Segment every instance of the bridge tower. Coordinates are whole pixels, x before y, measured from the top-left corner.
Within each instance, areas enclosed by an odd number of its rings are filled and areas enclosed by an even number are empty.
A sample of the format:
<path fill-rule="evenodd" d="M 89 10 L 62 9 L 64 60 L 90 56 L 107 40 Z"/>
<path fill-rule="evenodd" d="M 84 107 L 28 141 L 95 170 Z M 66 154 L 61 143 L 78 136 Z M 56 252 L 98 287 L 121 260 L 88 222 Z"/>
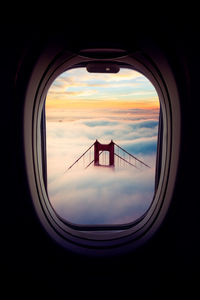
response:
<path fill-rule="evenodd" d="M 108 144 L 101 144 L 97 139 L 94 144 L 94 165 L 96 166 L 100 166 L 99 159 L 99 157 L 103 150 L 104 151 L 108 151 L 109 153 L 109 167 L 114 167 L 114 147 L 115 143 L 111 140 L 112 141 Z"/>
<path fill-rule="evenodd" d="M 129 165 L 134 167 L 138 169 L 140 169 L 144 166 L 150 168 L 147 164 L 140 160 L 136 157 L 128 152 L 124 149 L 112 141 L 108 144 L 102 144 L 97 140 L 66 170 L 70 169 L 80 161 L 82 160 L 85 169 L 86 169 L 93 164 L 95 165 L 93 166 L 112 167 L 119 166 L 119 160 L 120 162 L 124 162 L 127 166 Z M 105 151 L 109 152 L 109 164 L 104 164 L 101 163 L 99 158 L 102 153 Z M 94 159 L 91 159 L 91 155 L 92 147 L 94 150 Z M 117 153 L 114 152 L 117 150 Z M 87 158 L 88 155 L 89 161 Z M 85 163 L 87 164 L 85 167 Z"/>

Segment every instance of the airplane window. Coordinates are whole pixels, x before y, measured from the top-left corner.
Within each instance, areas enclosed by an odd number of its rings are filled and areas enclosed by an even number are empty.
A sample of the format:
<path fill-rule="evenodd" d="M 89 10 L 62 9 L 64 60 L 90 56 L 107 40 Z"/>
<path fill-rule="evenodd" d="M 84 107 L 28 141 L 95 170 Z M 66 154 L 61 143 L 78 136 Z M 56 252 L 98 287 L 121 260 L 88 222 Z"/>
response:
<path fill-rule="evenodd" d="M 111 226 L 127 224 L 137 221 L 148 211 L 154 199 L 155 189 L 156 168 L 160 110 L 160 104 L 158 95 L 153 85 L 143 74 L 130 68 L 121 67 L 118 73 L 100 73 L 88 72 L 86 67 L 76 67 L 68 70 L 58 76 L 51 85 L 48 91 L 45 102 L 47 181 L 47 190 L 50 203 L 60 218 L 70 224 L 81 226 Z"/>
<path fill-rule="evenodd" d="M 143 52 L 131 53 L 118 49 L 97 49 L 81 50 L 80 54 L 64 51 L 62 47 L 58 49 L 52 45 L 49 52 L 45 50 L 36 63 L 31 74 L 25 95 L 24 108 L 24 151 L 27 176 L 30 193 L 36 213 L 42 225 L 52 239 L 68 250 L 81 254 L 92 255 L 113 255 L 133 250 L 149 240 L 156 232 L 162 223 L 170 206 L 175 185 L 179 161 L 181 122 L 180 99 L 175 78 L 167 60 L 160 49 L 147 49 Z"/>

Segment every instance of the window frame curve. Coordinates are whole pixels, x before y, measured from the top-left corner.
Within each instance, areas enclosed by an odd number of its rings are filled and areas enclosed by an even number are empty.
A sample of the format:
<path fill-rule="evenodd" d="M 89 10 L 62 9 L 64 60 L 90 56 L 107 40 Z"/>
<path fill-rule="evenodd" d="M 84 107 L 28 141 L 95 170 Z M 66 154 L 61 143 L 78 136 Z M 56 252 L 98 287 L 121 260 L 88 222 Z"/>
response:
<path fill-rule="evenodd" d="M 156 231 L 163 220 L 169 207 L 173 191 L 178 163 L 178 159 L 180 139 L 180 111 L 178 90 L 171 70 L 164 57 L 159 52 L 159 55 L 148 51 L 144 54 L 140 53 L 136 53 L 112 58 L 100 58 L 99 61 L 110 61 L 128 65 L 146 76 L 154 86 L 158 94 L 163 116 L 163 128 L 162 151 L 160 163 L 160 178 L 158 183 L 154 201 L 145 215 L 130 227 L 116 232 L 106 232 L 101 229 L 97 232 L 80 230 L 69 226 L 59 217 L 49 203 L 43 175 L 41 122 L 43 106 L 48 89 L 54 80 L 63 72 L 80 64 L 97 61 L 95 57 L 90 57 L 56 49 L 52 49 L 48 54 L 44 51 L 34 67 L 26 92 L 24 110 L 24 146 L 27 176 L 34 206 L 37 214 L 42 224 L 53 239 L 66 248 L 79 253 L 102 255 L 126 251 L 129 249 L 133 249 L 148 240 Z"/>

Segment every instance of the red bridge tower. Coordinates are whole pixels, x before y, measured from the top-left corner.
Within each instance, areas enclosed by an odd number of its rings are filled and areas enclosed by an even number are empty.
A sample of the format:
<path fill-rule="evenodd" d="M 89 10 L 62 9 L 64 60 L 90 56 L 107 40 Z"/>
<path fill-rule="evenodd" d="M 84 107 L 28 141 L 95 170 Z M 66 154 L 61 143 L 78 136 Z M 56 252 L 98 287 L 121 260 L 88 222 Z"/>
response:
<path fill-rule="evenodd" d="M 94 144 L 94 165 L 96 166 L 100 166 L 99 159 L 99 157 L 102 151 L 108 151 L 109 153 L 109 167 L 114 167 L 114 147 L 115 143 L 111 140 L 112 141 L 108 144 L 102 144 L 96 140 L 96 142 Z"/>

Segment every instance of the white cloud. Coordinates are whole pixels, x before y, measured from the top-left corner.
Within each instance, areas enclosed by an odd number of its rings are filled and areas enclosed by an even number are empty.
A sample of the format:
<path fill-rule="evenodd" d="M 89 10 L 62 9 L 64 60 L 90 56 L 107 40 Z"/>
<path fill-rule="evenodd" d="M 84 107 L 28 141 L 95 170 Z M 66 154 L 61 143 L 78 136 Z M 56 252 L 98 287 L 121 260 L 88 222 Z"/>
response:
<path fill-rule="evenodd" d="M 157 129 L 158 115 L 140 110 L 135 111 L 128 110 L 124 111 L 108 111 L 106 117 L 94 113 L 86 114 L 84 119 L 81 111 L 73 116 L 73 120 L 62 122 L 47 122 L 47 133 L 48 191 L 50 200 L 56 210 L 62 217 L 71 222 L 83 224 L 123 223 L 132 221 L 141 216 L 149 206 L 153 198 L 153 193 L 155 173 L 155 163 L 156 155 L 154 147 L 156 146 L 157 138 Z M 132 167 L 128 168 L 116 164 L 116 172 L 106 169 L 90 167 L 84 171 L 84 167 L 93 157 L 94 153 L 91 151 L 85 159 L 85 164 L 81 161 L 77 167 L 65 172 L 68 167 L 94 142 L 97 137 L 101 142 L 113 140 L 132 154 L 138 154 L 135 155 L 153 168 L 149 169 L 145 168 L 141 171 Z M 126 118 L 127 114 L 130 118 Z"/>
<path fill-rule="evenodd" d="M 51 201 L 53 206 L 59 215 L 70 222 L 78 224 L 120 224 L 133 221 L 142 215 L 148 208 L 153 198 L 154 190 L 153 192 L 154 182 L 153 184 L 154 173 L 153 169 L 138 173 L 129 171 L 129 172 L 123 170 L 117 173 L 107 169 L 102 169 L 97 167 L 83 171 L 72 171 L 57 178 L 54 182 L 50 184 L 48 189 Z"/>

